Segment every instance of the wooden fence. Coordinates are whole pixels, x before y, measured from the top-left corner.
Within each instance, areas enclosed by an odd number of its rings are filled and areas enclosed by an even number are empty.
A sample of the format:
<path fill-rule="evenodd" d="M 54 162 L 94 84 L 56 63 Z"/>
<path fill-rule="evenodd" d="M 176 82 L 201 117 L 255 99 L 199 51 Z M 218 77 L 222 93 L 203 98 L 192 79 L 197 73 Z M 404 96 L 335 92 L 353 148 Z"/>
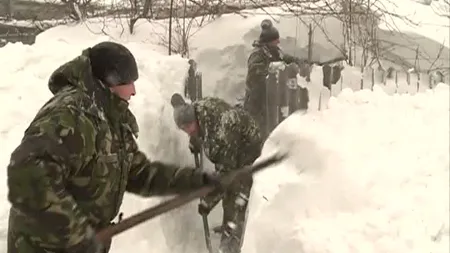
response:
<path fill-rule="evenodd" d="M 266 129 L 261 130 L 269 133 L 282 121 L 294 112 L 300 110 L 308 110 L 308 105 L 310 101 L 310 87 L 304 87 L 297 85 L 305 80 L 298 80 L 303 79 L 309 80 L 306 85 L 311 84 L 310 79 L 311 72 L 311 67 L 299 66 L 294 63 L 289 65 L 279 62 L 274 62 L 270 64 L 269 71 L 266 81 L 266 113 L 267 121 Z M 384 85 L 389 79 L 398 86 L 400 85 L 399 72 L 406 76 L 406 80 L 401 84 L 412 87 L 418 91 L 422 87 L 424 82 L 428 84 L 426 88 L 434 88 L 437 83 L 442 82 L 448 82 L 448 78 L 441 73 L 433 75 L 426 75 L 422 73 L 413 73 L 406 71 L 398 72 L 391 69 L 385 71 L 368 68 L 361 76 L 359 82 L 360 87 L 354 87 L 355 90 L 362 89 L 373 88 L 375 84 Z M 322 66 L 322 86 L 331 92 L 334 89 L 342 90 L 343 83 L 345 83 L 346 76 L 341 71 L 345 68 L 339 63 L 333 64 L 326 64 Z M 193 60 L 189 60 L 190 66 L 185 84 L 185 96 L 189 98 L 193 101 L 202 98 L 202 74 L 197 68 L 197 63 Z M 368 88 L 366 82 L 368 79 L 363 77 L 369 75 L 370 84 Z M 321 110 L 321 97 L 319 97 L 319 106 L 318 110 Z M 381 78 L 381 82 L 377 81 L 376 78 Z M 425 75 L 428 80 L 424 80 Z"/>
<path fill-rule="evenodd" d="M 418 91 L 420 86 L 427 86 L 427 88 L 434 88 L 437 84 L 442 82 L 447 84 L 449 81 L 449 76 L 443 71 L 435 71 L 428 73 L 417 72 L 412 69 L 410 71 L 406 70 L 396 70 L 391 67 L 386 70 L 377 68 L 366 68 L 361 76 L 360 83 L 360 90 L 367 86 L 367 82 L 369 78 L 370 82 L 370 87 L 372 87 L 376 84 L 386 85 L 389 82 L 394 82 L 398 86 L 404 82 L 409 86 L 415 85 Z M 340 80 L 345 83 L 345 76 Z"/>

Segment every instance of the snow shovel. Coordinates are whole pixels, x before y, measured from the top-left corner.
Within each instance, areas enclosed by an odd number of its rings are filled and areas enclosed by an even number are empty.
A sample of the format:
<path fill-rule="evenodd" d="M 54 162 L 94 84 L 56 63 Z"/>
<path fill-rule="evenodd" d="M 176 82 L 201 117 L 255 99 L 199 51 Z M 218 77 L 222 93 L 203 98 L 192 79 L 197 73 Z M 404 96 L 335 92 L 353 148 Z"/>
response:
<path fill-rule="evenodd" d="M 101 242 L 107 242 L 109 239 L 142 223 L 172 210 L 180 207 L 196 199 L 203 197 L 217 189 L 218 186 L 207 185 L 198 189 L 186 192 L 186 193 L 178 195 L 171 199 L 149 208 L 122 220 L 121 222 L 103 229 L 96 234 L 96 238 Z M 288 153 L 277 153 L 270 155 L 266 158 L 259 161 L 250 166 L 246 166 L 239 170 L 235 170 L 223 175 L 220 179 L 220 185 L 227 185 L 234 180 L 238 180 L 245 175 L 258 173 L 258 172 L 283 161 L 288 155 Z"/>
<path fill-rule="evenodd" d="M 203 226 L 204 227 L 205 239 L 206 246 L 207 248 L 209 253 L 213 253 L 211 242 L 209 227 L 208 218 L 206 214 L 202 214 Z M 203 164 L 199 157 L 199 154 L 201 153 L 195 153 L 194 156 L 195 162 L 197 169 L 202 170 L 203 170 Z"/>
<path fill-rule="evenodd" d="M 206 214 L 203 214 L 202 216 L 204 229 L 205 235 L 205 240 L 206 246 L 207 248 L 209 253 L 213 253 L 211 242 L 209 227 L 208 218 Z"/>

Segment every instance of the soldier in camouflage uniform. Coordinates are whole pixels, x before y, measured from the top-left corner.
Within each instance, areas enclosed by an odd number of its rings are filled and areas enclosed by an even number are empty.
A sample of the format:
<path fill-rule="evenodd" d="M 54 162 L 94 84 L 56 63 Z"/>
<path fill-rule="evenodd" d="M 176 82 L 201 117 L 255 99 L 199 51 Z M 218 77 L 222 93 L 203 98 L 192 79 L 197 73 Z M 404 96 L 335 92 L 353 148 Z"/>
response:
<path fill-rule="evenodd" d="M 263 139 L 267 138 L 269 134 L 266 130 L 266 78 L 268 74 L 269 66 L 271 62 L 284 61 L 287 65 L 294 62 L 302 66 L 306 61 L 290 55 L 284 54 L 279 47 L 280 39 L 279 33 L 270 20 L 263 20 L 261 24 L 262 30 L 258 41 L 253 42 L 254 49 L 247 60 L 248 71 L 246 81 L 246 89 L 244 103 L 244 107 L 252 116 L 256 121 L 261 130 Z"/>
<path fill-rule="evenodd" d="M 181 96 L 177 93 L 172 96 L 171 102 L 174 109 L 174 118 L 176 125 L 190 136 L 191 152 L 199 148 L 196 144 L 199 143 L 203 146 L 205 155 L 211 162 L 215 164 L 216 170 L 220 174 L 241 168 L 252 164 L 260 154 L 262 145 L 259 129 L 250 115 L 244 110 L 238 107 L 233 107 L 222 100 L 218 98 L 207 97 L 196 101 L 188 105 Z M 222 235 L 219 249 L 224 253 L 239 253 L 241 249 L 244 238 L 248 202 L 253 181 L 250 175 L 241 180 L 233 183 L 223 191 L 213 193 L 205 197 L 199 207 L 199 213 L 207 215 L 218 202 L 222 199 L 223 209 Z"/>
<path fill-rule="evenodd" d="M 122 45 L 111 42 L 103 42 L 83 51 L 81 55 L 60 67 L 51 75 L 48 85 L 54 96 L 42 107 L 25 132 L 23 140 L 12 154 L 7 173 L 8 197 L 11 204 L 8 234 L 8 253 L 90 253 L 107 252 L 111 242 L 98 242 L 95 238 L 95 232 L 108 226 L 117 214 L 121 205 L 125 191 L 143 196 L 149 196 L 175 194 L 198 188 L 215 181 L 213 177 L 192 168 L 181 168 L 155 161 L 151 161 L 140 151 L 134 138 L 138 133 L 138 126 L 135 118 L 128 108 L 128 101 L 135 93 L 134 81 L 138 80 L 138 72 L 135 60 L 130 51 Z"/>

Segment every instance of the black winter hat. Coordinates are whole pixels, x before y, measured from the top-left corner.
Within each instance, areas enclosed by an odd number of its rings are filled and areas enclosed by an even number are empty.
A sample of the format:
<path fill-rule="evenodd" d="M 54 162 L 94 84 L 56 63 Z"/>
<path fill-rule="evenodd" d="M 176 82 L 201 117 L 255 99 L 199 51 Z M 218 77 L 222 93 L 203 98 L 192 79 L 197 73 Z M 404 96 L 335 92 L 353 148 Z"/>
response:
<path fill-rule="evenodd" d="M 271 21 L 272 20 L 266 19 L 261 22 L 261 29 L 262 29 L 259 40 L 260 43 L 267 43 L 271 42 L 280 38 L 278 30 L 274 27 Z"/>
<path fill-rule="evenodd" d="M 102 42 L 89 49 L 89 58 L 90 58 L 93 75 L 109 87 L 130 83 L 135 81 L 139 78 L 137 65 L 136 61 L 132 53 L 123 45 L 113 42 Z"/>
<path fill-rule="evenodd" d="M 192 122 L 196 120 L 196 116 L 194 107 L 190 104 L 186 103 L 182 96 L 178 93 L 174 93 L 171 98 L 171 105 L 173 106 L 174 110 L 173 114 L 174 120 L 177 126 L 180 127 L 184 125 Z"/>

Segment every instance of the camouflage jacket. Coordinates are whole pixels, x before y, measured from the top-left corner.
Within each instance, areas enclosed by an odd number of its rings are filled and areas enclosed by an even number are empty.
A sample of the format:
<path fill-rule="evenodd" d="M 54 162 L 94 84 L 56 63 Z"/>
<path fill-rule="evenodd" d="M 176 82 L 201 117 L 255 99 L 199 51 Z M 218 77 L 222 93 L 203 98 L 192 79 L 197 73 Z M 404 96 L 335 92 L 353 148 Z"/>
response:
<path fill-rule="evenodd" d="M 253 46 L 254 48 L 248 59 L 247 65 L 248 69 L 246 80 L 246 92 L 245 99 L 246 107 L 251 109 L 249 111 L 262 110 L 264 103 L 261 101 L 265 101 L 266 91 L 265 81 L 268 74 L 270 62 L 283 61 L 287 64 L 294 62 L 301 63 L 300 59 L 290 55 L 284 54 L 278 46 L 270 47 L 267 45 L 254 42 Z"/>
<path fill-rule="evenodd" d="M 203 99 L 193 102 L 200 128 L 202 141 L 205 155 L 210 161 L 216 165 L 216 169 L 222 172 L 240 168 L 246 165 L 252 164 L 255 159 L 259 156 L 262 143 L 259 129 L 254 121 L 248 113 L 242 109 L 237 107 L 233 107 L 224 101 L 218 98 L 207 97 Z"/>
<path fill-rule="evenodd" d="M 125 191 L 145 196 L 181 193 L 188 189 L 194 189 L 203 185 L 203 176 L 192 169 L 182 169 L 157 162 L 152 162 L 139 150 L 134 138 L 138 132 L 136 120 L 128 108 L 128 103 L 113 94 L 92 76 L 89 59 L 85 50 L 82 55 L 58 68 L 52 75 L 49 81 L 49 89 L 54 95 L 40 110 L 27 129 L 21 143 L 12 154 L 7 173 L 8 199 L 12 205 L 10 213 L 8 252 L 47 252 L 70 252 L 84 239 L 88 224 L 97 230 L 108 226 L 119 211 Z"/>

